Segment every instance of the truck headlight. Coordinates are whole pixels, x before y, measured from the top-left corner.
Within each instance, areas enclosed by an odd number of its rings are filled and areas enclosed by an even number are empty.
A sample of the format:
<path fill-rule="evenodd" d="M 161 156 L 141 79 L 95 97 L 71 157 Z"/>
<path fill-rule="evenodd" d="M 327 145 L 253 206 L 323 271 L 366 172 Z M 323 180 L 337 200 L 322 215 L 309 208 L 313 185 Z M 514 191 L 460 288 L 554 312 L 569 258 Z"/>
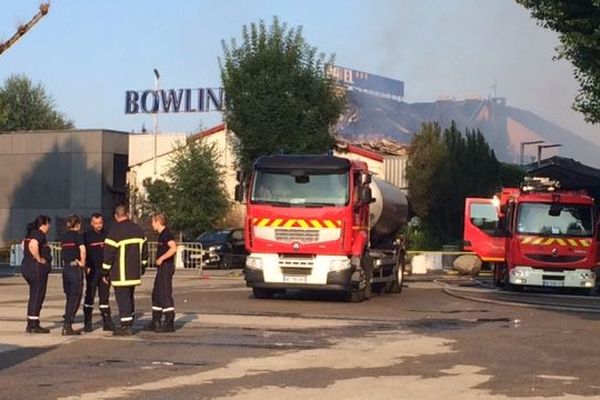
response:
<path fill-rule="evenodd" d="M 528 277 L 530 273 L 529 267 L 523 267 L 517 266 L 517 267 L 511 270 L 510 272 L 514 277 L 523 278 Z"/>
<path fill-rule="evenodd" d="M 351 268 L 350 260 L 348 259 L 340 259 L 338 260 L 333 260 L 330 262 L 329 271 L 332 272 L 336 271 L 340 271 Z"/>
<path fill-rule="evenodd" d="M 257 257 L 248 256 L 246 259 L 246 267 L 250 269 L 262 270 L 263 268 L 263 262 L 261 258 Z"/>

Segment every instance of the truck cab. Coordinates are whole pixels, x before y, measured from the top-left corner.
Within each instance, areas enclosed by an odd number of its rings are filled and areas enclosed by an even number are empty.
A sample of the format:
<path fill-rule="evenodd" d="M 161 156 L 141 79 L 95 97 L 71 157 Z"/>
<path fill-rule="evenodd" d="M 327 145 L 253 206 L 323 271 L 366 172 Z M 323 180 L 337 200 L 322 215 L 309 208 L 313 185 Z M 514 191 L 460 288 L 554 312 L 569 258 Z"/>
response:
<path fill-rule="evenodd" d="M 374 201 L 370 187 L 371 176 L 365 163 L 327 155 L 282 155 L 260 157 L 256 161 L 245 191 L 247 214 L 244 231 L 246 247 L 249 254 L 246 260 L 245 277 L 247 286 L 252 287 L 255 298 L 269 298 L 288 289 L 301 289 L 339 291 L 347 293 L 352 301 L 359 301 L 367 297 L 371 284 L 384 276 L 373 276 L 373 266 L 379 260 L 382 265 L 387 263 L 386 259 L 373 260 L 370 256 L 370 205 Z M 384 278 L 391 282 L 390 272 Z"/>
<path fill-rule="evenodd" d="M 593 199 L 583 192 L 561 191 L 558 182 L 543 178 L 528 179 L 519 189 L 512 188 L 506 189 L 492 199 L 468 198 L 465 204 L 465 248 L 478 254 L 483 261 L 494 263 L 494 282 L 509 289 L 519 289 L 526 286 L 545 287 L 573 288 L 591 291 L 596 288 L 596 273 L 597 247 Z"/>

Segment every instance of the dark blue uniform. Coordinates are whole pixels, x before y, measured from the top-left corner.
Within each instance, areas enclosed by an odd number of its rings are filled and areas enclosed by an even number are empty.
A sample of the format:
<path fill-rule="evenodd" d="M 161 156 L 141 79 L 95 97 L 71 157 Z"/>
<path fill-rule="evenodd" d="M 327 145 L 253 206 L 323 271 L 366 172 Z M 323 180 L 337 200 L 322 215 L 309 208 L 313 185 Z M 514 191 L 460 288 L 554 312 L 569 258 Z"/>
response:
<path fill-rule="evenodd" d="M 110 276 L 111 283 L 114 288 L 120 316 L 121 328 L 115 331 L 115 335 L 132 335 L 133 313 L 135 308 L 134 295 L 135 287 L 141 284 L 141 277 L 145 270 L 148 256 L 147 241 L 141 227 L 129 220 L 115 223 L 107 234 L 104 247 L 102 271 L 103 276 Z"/>
<path fill-rule="evenodd" d="M 113 330 L 114 327 L 111 320 L 111 312 L 109 302 L 109 291 L 110 285 L 104 282 L 102 278 L 102 269 L 104 242 L 106 235 L 104 230 L 97 232 L 92 229 L 84 233 L 84 240 L 87 256 L 86 261 L 87 267 L 90 271 L 86 276 L 86 291 L 84 303 L 85 330 L 90 332 L 91 328 L 92 313 L 94 306 L 94 301 L 97 291 L 99 296 L 99 306 L 103 321 L 103 330 Z"/>
<path fill-rule="evenodd" d="M 174 301 L 172 293 L 172 279 L 175 271 L 174 260 L 174 255 L 167 259 L 159 266 L 157 264 L 157 270 L 152 293 L 152 305 L 154 330 L 160 327 L 160 313 L 165 316 L 165 327 L 172 326 L 175 312 Z M 169 249 L 168 243 L 175 240 L 171 231 L 166 227 L 159 235 L 158 239 L 157 254 L 157 259 L 163 256 Z"/>
<path fill-rule="evenodd" d="M 22 274 L 29 286 L 29 296 L 27 314 L 27 331 L 40 326 L 39 319 L 40 312 L 46 295 L 48 277 L 51 267 L 51 250 L 47 242 L 46 235 L 41 231 L 37 229 L 31 232 L 24 240 L 24 257 L 21 266 Z M 36 240 L 38 243 L 39 255 L 46 260 L 46 264 L 42 264 L 38 263 L 29 250 L 29 245 L 32 240 Z"/>
<path fill-rule="evenodd" d="M 78 265 L 77 260 L 81 260 L 80 247 L 84 244 L 82 235 L 74 231 L 68 231 L 61 240 L 61 254 L 63 269 L 62 275 L 63 279 L 63 289 L 67 299 L 65 309 L 65 323 L 70 325 L 73 321 L 80 304 L 83 290 L 83 284 L 84 268 Z"/>

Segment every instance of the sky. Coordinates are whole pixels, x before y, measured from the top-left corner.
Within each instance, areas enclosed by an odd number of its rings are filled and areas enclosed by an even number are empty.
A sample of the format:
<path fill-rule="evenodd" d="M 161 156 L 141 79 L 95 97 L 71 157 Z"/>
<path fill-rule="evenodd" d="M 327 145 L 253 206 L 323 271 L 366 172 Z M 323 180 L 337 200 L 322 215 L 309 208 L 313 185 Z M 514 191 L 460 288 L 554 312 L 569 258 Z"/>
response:
<path fill-rule="evenodd" d="M 274 15 L 290 26 L 301 26 L 306 40 L 321 52 L 335 55 L 336 64 L 405 81 L 405 102 L 433 101 L 442 97 L 457 98 L 498 96 L 507 97 L 507 104 L 531 111 L 600 145 L 600 126 L 586 124 L 580 114 L 570 109 L 578 88 L 569 61 L 552 61 L 558 41 L 556 34 L 537 25 L 526 10 L 511 0 L 198 0 L 91 1 L 52 0 L 49 14 L 11 48 L 0 56 L 0 82 L 14 74 L 23 74 L 43 84 L 54 100 L 58 109 L 74 121 L 77 128 L 101 128 L 137 132 L 144 126 L 150 131 L 153 125 L 151 115 L 125 115 L 125 91 L 144 90 L 154 88 L 154 67 L 160 71 L 160 85 L 163 89 L 220 87 L 219 59 L 222 54 L 221 40 L 240 39 L 242 26 L 263 19 L 269 23 Z M 218 124 L 222 120 L 219 112 L 200 113 L 160 114 L 159 132 L 192 132 Z M 40 0 L 1 0 L 0 40 L 7 40 L 19 25 L 29 20 L 37 11 Z"/>

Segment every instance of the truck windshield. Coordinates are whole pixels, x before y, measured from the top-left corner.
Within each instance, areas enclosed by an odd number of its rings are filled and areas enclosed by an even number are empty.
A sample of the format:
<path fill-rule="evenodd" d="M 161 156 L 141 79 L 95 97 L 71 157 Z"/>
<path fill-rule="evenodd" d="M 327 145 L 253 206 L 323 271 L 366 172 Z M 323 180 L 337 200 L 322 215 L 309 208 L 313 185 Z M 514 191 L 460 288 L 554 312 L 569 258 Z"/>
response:
<path fill-rule="evenodd" d="M 543 203 L 523 203 L 519 206 L 517 220 L 517 232 L 523 234 L 532 234 L 548 236 L 570 236 L 587 237 L 593 235 L 593 210 L 591 206 L 561 204 Z"/>
<path fill-rule="evenodd" d="M 349 199 L 349 176 L 348 172 L 320 174 L 314 174 L 307 172 L 300 175 L 296 174 L 292 175 L 287 170 L 285 173 L 257 171 L 255 177 L 251 197 L 253 203 L 287 206 L 342 206 L 347 204 Z"/>

